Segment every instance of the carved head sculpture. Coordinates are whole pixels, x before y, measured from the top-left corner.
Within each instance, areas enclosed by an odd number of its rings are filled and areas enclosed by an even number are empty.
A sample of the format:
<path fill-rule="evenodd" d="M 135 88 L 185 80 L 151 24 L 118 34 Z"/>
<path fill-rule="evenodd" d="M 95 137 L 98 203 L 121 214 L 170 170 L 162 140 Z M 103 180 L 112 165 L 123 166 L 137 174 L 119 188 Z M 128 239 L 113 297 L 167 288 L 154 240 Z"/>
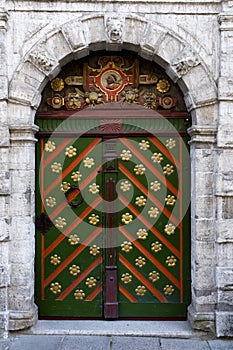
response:
<path fill-rule="evenodd" d="M 106 21 L 106 32 L 108 37 L 110 41 L 115 42 L 120 42 L 122 38 L 122 32 L 123 24 L 123 20 L 117 17 L 108 17 Z"/>

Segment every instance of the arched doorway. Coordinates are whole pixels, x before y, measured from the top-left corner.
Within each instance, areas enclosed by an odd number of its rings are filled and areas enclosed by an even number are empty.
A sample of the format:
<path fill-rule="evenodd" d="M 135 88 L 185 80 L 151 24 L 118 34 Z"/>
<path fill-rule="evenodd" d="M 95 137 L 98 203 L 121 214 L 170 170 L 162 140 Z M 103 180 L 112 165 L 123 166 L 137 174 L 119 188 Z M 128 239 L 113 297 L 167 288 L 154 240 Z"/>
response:
<path fill-rule="evenodd" d="M 39 127 L 37 151 L 37 193 L 36 208 L 37 212 L 36 257 L 36 302 L 39 308 L 40 317 L 99 318 L 185 318 L 190 299 L 190 231 L 188 207 L 189 203 L 189 159 L 187 149 L 189 118 L 180 89 L 166 75 L 161 68 L 134 55 L 127 54 L 117 55 L 101 53 L 67 64 L 55 79 L 45 87 L 41 104 L 37 114 L 36 122 Z"/>

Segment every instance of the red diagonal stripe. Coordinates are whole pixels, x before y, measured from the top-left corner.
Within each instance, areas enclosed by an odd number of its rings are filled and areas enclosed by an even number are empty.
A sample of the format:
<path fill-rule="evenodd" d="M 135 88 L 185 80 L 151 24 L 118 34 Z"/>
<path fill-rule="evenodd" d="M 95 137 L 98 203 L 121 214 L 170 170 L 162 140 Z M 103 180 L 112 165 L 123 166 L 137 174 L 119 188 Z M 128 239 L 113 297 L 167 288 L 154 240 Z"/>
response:
<path fill-rule="evenodd" d="M 119 260 L 124 266 L 128 268 L 129 271 L 133 273 L 138 280 L 149 290 L 159 301 L 166 303 L 168 302 L 166 298 L 164 297 L 162 293 L 157 290 L 143 275 L 120 254 L 119 255 Z"/>
<path fill-rule="evenodd" d="M 147 159 L 143 156 L 141 152 L 139 152 L 127 139 L 121 138 L 123 139 L 120 139 L 124 145 L 128 147 L 132 152 L 135 156 L 136 155 L 139 160 L 144 163 L 144 164 L 147 168 L 151 170 L 151 171 L 176 197 L 177 195 L 177 191 L 178 191 L 165 177 L 165 175 L 160 173 Z"/>
<path fill-rule="evenodd" d="M 142 252 L 148 259 L 150 261 L 169 279 L 179 290 L 180 288 L 180 282 L 163 266 L 153 255 L 136 240 L 135 239 L 129 232 L 127 232 L 123 226 L 120 226 L 119 228 L 122 233 L 134 244 L 136 248 Z"/>
<path fill-rule="evenodd" d="M 119 287 L 119 291 L 131 302 L 136 302 L 136 303 L 138 302 L 136 298 L 129 293 L 129 291 L 127 291 L 120 283 Z"/>
<path fill-rule="evenodd" d="M 54 279 L 58 276 L 60 272 L 61 272 L 85 249 L 89 246 L 92 241 L 102 232 L 102 227 L 98 227 L 83 243 L 78 246 L 78 248 L 73 251 L 72 254 L 69 255 L 66 260 L 65 260 L 48 276 L 45 281 L 45 286 L 46 286 Z"/>
<path fill-rule="evenodd" d="M 91 293 L 89 295 L 85 300 L 87 301 L 91 301 L 95 299 L 95 298 L 102 290 L 102 284 L 98 285 L 100 286 L 96 286 L 98 287 Z"/>
<path fill-rule="evenodd" d="M 48 188 L 44 191 L 46 197 L 53 189 L 53 188 L 59 184 L 83 159 L 101 140 L 101 138 L 97 138 L 89 144 L 73 161 L 67 168 L 63 171 L 61 176 L 57 176 L 59 177 L 51 183 Z"/>
<path fill-rule="evenodd" d="M 101 255 L 94 261 L 93 261 L 91 265 L 87 268 L 86 269 L 76 280 L 71 283 L 69 287 L 65 289 L 57 299 L 58 300 L 63 300 L 69 295 L 71 291 L 75 288 L 81 283 L 83 279 L 87 277 L 91 271 L 93 271 L 101 262 L 102 264 L 102 257 Z"/>
<path fill-rule="evenodd" d="M 119 167 L 120 171 L 130 179 L 132 183 L 136 185 L 152 202 L 156 204 L 156 205 L 165 216 L 172 221 L 176 226 L 179 224 L 179 220 L 177 220 L 174 216 L 164 205 L 160 203 L 160 201 L 156 199 L 151 192 L 148 192 L 148 191 L 144 185 L 126 168 L 125 168 L 123 164 L 119 162 Z"/>
<path fill-rule="evenodd" d="M 180 253 L 164 236 L 153 226 L 151 224 L 147 219 L 143 217 L 141 213 L 131 204 L 128 204 L 127 200 L 121 195 L 118 196 L 118 197 L 127 208 L 152 232 L 156 237 L 157 238 L 161 240 L 178 258 L 180 258 Z"/>
<path fill-rule="evenodd" d="M 56 248 L 57 245 L 62 242 L 64 238 L 66 238 L 73 229 L 77 228 L 77 227 L 87 215 L 89 215 L 92 210 L 100 203 L 102 199 L 99 197 L 97 197 L 91 204 L 91 205 L 86 208 L 77 218 L 77 219 L 73 221 L 70 226 L 59 235 L 49 246 L 49 247 L 46 248 L 45 252 L 45 256 L 52 252 L 53 249 Z"/>

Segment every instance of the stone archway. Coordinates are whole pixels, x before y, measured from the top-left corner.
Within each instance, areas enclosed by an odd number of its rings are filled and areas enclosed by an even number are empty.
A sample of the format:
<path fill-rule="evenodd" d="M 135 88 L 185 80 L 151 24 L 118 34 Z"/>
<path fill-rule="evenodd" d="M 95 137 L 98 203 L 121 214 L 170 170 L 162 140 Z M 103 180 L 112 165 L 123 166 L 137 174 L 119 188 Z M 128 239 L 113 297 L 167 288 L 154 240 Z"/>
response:
<path fill-rule="evenodd" d="M 216 86 L 195 47 L 190 47 L 184 39 L 155 23 L 150 22 L 137 16 L 126 15 L 123 20 L 109 14 L 99 14 L 72 21 L 52 31 L 35 43 L 31 43 L 11 81 L 9 93 L 9 118 L 11 138 L 11 158 L 12 184 L 21 177 L 22 188 L 12 188 L 11 203 L 13 208 L 15 200 L 20 198 L 22 204 L 20 210 L 15 211 L 11 226 L 12 236 L 11 244 L 13 249 L 10 258 L 13 267 L 11 277 L 13 282 L 9 289 L 9 329 L 20 329 L 31 326 L 37 318 L 34 303 L 34 279 L 33 272 L 34 250 L 34 226 L 32 218 L 34 211 L 34 187 L 32 166 L 34 159 L 35 128 L 33 122 L 36 109 L 40 103 L 41 91 L 48 80 L 56 76 L 63 65 L 72 59 L 82 58 L 91 50 L 119 51 L 125 48 L 135 52 L 142 56 L 156 62 L 162 66 L 173 81 L 178 83 L 184 94 L 187 107 L 192 114 L 193 124 L 191 129 L 192 189 L 192 303 L 190 309 L 190 319 L 195 329 L 213 330 L 215 315 L 214 307 L 216 300 L 214 280 L 214 247 L 213 238 L 210 233 L 213 225 L 213 203 L 214 189 L 206 184 L 210 178 L 210 174 L 213 170 L 217 107 Z M 18 254 L 16 258 L 13 253 L 17 248 Z M 21 272 L 15 267 L 20 264 Z M 202 258 L 205 251 L 207 259 Z"/>

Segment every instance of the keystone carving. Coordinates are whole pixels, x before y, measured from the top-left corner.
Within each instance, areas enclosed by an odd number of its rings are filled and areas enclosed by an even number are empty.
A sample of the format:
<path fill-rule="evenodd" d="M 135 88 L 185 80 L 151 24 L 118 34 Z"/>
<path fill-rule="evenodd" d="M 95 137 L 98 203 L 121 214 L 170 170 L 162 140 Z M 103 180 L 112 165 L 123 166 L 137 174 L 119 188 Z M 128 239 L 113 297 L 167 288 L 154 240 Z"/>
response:
<path fill-rule="evenodd" d="M 123 28 L 123 19 L 116 16 L 111 16 L 106 19 L 106 26 L 105 31 L 106 29 L 106 35 L 109 41 L 113 43 L 117 43 L 122 42 Z"/>
<path fill-rule="evenodd" d="M 172 64 L 172 65 L 176 71 L 180 76 L 182 76 L 188 73 L 192 68 L 196 66 L 200 63 L 199 58 L 195 55 L 197 54 L 190 49 L 186 48 L 182 51 L 173 59 Z"/>
<path fill-rule="evenodd" d="M 31 62 L 39 68 L 46 72 L 49 72 L 54 64 L 54 60 L 53 60 L 48 56 L 47 52 L 43 49 L 38 48 L 38 49 L 34 51 L 29 54 L 29 59 L 30 57 Z"/>

